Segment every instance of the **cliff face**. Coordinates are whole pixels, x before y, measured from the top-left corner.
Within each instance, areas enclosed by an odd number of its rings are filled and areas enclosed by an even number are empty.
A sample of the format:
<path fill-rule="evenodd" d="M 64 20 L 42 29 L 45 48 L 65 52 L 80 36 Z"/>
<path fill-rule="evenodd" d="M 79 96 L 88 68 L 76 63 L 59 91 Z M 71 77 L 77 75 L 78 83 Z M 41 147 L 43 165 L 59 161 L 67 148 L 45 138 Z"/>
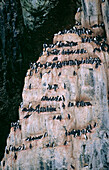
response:
<path fill-rule="evenodd" d="M 65 0 L 20 0 L 22 8 L 22 12 L 25 26 L 29 29 L 32 30 L 36 31 L 37 29 L 38 28 L 47 20 L 48 16 L 52 10 L 53 9 L 55 9 L 57 7 L 61 10 L 60 8 L 61 4 L 66 4 L 66 3 Z M 68 0 L 70 1 L 67 4 L 71 3 L 70 4 L 76 3 L 77 7 L 80 3 L 80 0 L 77 0 L 75 3 L 74 0 Z M 69 8 L 70 11 L 70 6 L 68 6 L 66 7 Z"/>
<path fill-rule="evenodd" d="M 76 13 L 77 26 L 69 30 L 65 30 L 54 35 L 53 44 L 49 45 L 44 44 L 43 49 L 43 54 L 36 63 L 32 63 L 25 78 L 25 82 L 22 96 L 23 98 L 23 102 L 19 108 L 19 121 L 15 123 L 12 123 L 12 127 L 7 141 L 4 157 L 1 163 L 1 169 L 19 169 L 24 170 L 54 169 L 69 169 L 84 170 L 88 169 L 97 170 L 107 170 L 109 167 L 109 122 L 108 102 L 109 80 L 109 46 L 104 36 L 104 28 L 98 23 L 99 25 L 95 27 L 95 23 L 91 25 L 93 28 L 85 28 L 77 22 L 82 21 L 81 17 L 86 11 Z M 86 5 L 90 1 L 84 2 Z M 90 27 L 88 23 L 86 27 Z"/>
<path fill-rule="evenodd" d="M 28 0 L 20 0 L 22 8 L 22 12 L 24 20 L 24 24 L 30 29 L 32 30 L 38 28 L 45 20 L 49 11 L 57 5 L 59 1 L 53 0 L 30 0 L 32 1 Z"/>
<path fill-rule="evenodd" d="M 98 32 L 102 30 L 102 23 L 103 23 L 105 28 L 108 41 L 109 43 L 109 1 L 107 0 L 81 0 L 82 5 L 82 9 L 84 9 L 80 12 L 79 13 L 79 20 L 81 20 L 82 25 L 86 27 L 91 27 L 95 25 L 97 26 L 97 25 L 101 27 L 94 27 L 95 30 L 99 30 Z M 78 16 L 78 13 L 77 14 Z"/>

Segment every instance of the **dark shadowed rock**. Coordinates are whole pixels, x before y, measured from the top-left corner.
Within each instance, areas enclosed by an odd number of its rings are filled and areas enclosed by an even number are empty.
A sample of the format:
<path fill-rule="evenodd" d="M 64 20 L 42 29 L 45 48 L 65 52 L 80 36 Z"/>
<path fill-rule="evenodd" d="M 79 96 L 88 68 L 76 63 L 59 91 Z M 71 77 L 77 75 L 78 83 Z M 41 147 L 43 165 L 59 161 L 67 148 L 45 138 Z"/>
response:
<path fill-rule="evenodd" d="M 50 10 L 57 6 L 57 5 L 59 1 L 60 0 L 20 0 L 21 2 L 23 16 L 24 20 L 24 24 L 30 28 L 32 30 L 37 28 L 41 26 L 44 22 L 45 21 L 48 14 Z"/>

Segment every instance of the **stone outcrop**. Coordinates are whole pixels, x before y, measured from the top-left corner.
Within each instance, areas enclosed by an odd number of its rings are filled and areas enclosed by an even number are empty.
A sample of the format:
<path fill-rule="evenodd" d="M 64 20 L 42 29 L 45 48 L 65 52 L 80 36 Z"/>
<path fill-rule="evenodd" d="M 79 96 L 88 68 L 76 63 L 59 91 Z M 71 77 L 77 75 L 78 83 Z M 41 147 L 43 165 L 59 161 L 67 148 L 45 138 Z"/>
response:
<path fill-rule="evenodd" d="M 31 63 L 30 68 L 27 72 L 22 96 L 23 100 L 19 109 L 19 121 L 15 123 L 12 123 L 10 133 L 8 137 L 4 157 L 1 163 L 1 169 L 13 169 L 30 170 L 42 169 L 46 170 L 51 169 L 64 169 L 68 170 L 72 169 L 81 170 L 107 170 L 109 167 L 109 111 L 108 113 L 109 105 L 109 98 L 108 94 L 109 90 L 109 46 L 104 35 L 104 30 L 101 30 L 102 36 L 98 35 L 98 29 L 96 32 L 94 27 L 88 29 L 79 24 L 78 26 L 73 27 L 73 29 L 61 31 L 54 35 L 53 44 L 48 45 L 44 44 L 43 47 L 43 54 L 36 63 Z"/>
<path fill-rule="evenodd" d="M 21 4 L 23 17 L 25 26 L 29 29 L 32 30 L 36 31 L 37 27 L 38 28 L 47 20 L 48 16 L 52 10 L 53 9 L 59 5 L 59 7 L 61 3 L 64 3 L 64 1 L 61 2 L 60 0 L 20 0 Z M 76 3 L 77 6 L 81 5 L 80 4 L 80 0 L 77 0 Z M 74 3 L 74 0 L 70 0 L 69 2 Z"/>
<path fill-rule="evenodd" d="M 107 0 L 103 3 L 102 4 L 102 9 L 103 19 L 105 26 L 106 33 L 108 41 L 109 44 L 109 1 Z"/>
<path fill-rule="evenodd" d="M 30 29 L 32 30 L 38 28 L 45 20 L 50 10 L 55 7 L 58 3 L 60 1 L 56 0 L 30 0 L 32 1 L 28 0 L 20 0 L 22 8 L 22 12 L 24 20 L 24 24 Z"/>
<path fill-rule="evenodd" d="M 103 32 L 102 31 L 102 30 L 105 26 L 105 29 L 107 37 L 108 43 L 109 41 L 109 1 L 107 0 L 81 0 L 82 4 L 82 8 L 83 10 L 78 11 L 75 18 L 77 21 L 81 22 L 84 27 L 90 27 L 95 26 L 93 27 L 97 34 L 98 31 L 98 34 Z"/>

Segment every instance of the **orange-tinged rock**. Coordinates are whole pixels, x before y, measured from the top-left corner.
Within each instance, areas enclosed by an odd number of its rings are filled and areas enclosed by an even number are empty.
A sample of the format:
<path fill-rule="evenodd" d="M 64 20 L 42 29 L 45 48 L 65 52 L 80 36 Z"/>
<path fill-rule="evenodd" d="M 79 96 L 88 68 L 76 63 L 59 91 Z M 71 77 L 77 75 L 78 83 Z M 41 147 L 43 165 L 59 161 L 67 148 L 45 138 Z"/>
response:
<path fill-rule="evenodd" d="M 72 33 L 67 33 L 60 35 L 55 35 L 52 43 L 61 42 L 65 44 L 60 48 L 57 43 L 53 48 L 48 48 L 39 59 L 27 72 L 25 79 L 25 82 L 22 95 L 23 102 L 19 108 L 19 122 L 13 124 L 11 128 L 10 133 L 7 139 L 7 145 L 5 149 L 4 157 L 1 163 L 1 169 L 12 169 L 31 170 L 42 169 L 46 170 L 51 169 L 74 169 L 78 170 L 93 169 L 104 169 L 108 168 L 109 162 L 108 158 L 109 154 L 108 150 L 109 148 L 109 111 L 108 113 L 109 105 L 108 101 L 109 97 L 108 95 L 109 87 L 109 54 L 105 43 L 105 50 L 101 48 L 104 39 L 101 39 L 100 44 L 97 45 L 95 36 L 90 42 L 82 42 L 82 37 L 86 36 L 92 39 L 91 35 L 83 34 L 79 35 Z M 95 4 L 94 11 L 94 15 L 101 14 L 99 8 L 97 8 L 97 2 L 90 0 L 90 6 Z M 69 42 L 77 42 L 77 45 L 64 45 Z M 87 0 L 87 9 L 92 8 L 89 6 L 89 1 Z M 56 56 L 55 49 L 60 50 Z M 96 23 L 98 16 L 92 21 Z M 98 32 L 102 33 L 100 28 Z M 87 11 L 89 15 L 91 11 Z M 89 22 L 86 17 L 87 24 Z M 92 35 L 96 34 L 96 31 Z"/>

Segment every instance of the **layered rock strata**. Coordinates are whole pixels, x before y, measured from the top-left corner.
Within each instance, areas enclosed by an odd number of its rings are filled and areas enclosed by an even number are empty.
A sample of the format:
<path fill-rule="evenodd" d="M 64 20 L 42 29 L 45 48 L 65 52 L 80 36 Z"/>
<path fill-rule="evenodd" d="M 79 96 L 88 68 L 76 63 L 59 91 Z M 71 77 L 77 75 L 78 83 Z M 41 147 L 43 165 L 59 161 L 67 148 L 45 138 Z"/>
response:
<path fill-rule="evenodd" d="M 107 170 L 109 167 L 109 114 L 108 110 L 109 108 L 108 98 L 109 84 L 109 46 L 102 32 L 102 36 L 98 35 L 98 31 L 95 31 L 93 27 L 89 29 L 79 25 L 72 28 L 74 29 L 60 31 L 59 33 L 54 35 L 53 44 L 48 45 L 46 44 L 43 45 L 43 54 L 36 63 L 31 63 L 30 68 L 27 72 L 22 96 L 23 100 L 19 109 L 19 121 L 12 124 L 5 151 L 4 157 L 1 163 L 1 170 L 14 169 L 37 170 L 41 169 L 48 170 L 64 169 L 68 170 L 72 169 L 81 170 L 96 170 L 100 169 Z"/>

